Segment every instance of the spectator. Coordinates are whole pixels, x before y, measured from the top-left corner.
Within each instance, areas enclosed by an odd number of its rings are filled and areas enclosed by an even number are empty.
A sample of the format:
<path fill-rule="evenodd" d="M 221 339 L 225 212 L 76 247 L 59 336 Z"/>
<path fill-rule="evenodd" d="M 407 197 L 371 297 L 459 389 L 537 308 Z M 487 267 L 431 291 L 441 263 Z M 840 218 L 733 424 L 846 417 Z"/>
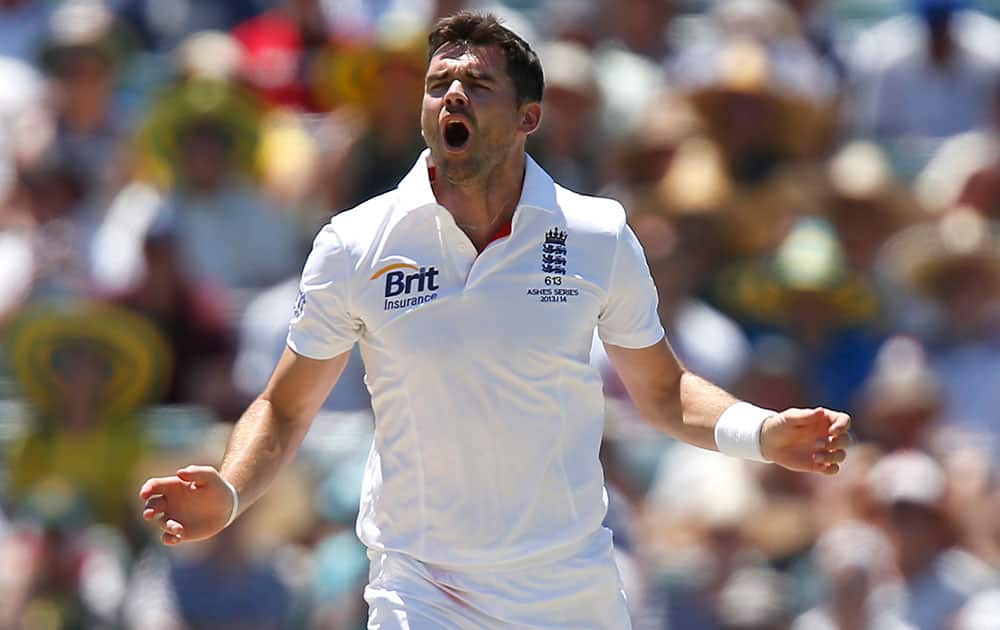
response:
<path fill-rule="evenodd" d="M 51 81 L 52 107 L 55 117 L 55 149 L 65 155 L 68 161 L 86 176 L 89 191 L 101 197 L 107 197 L 123 177 L 121 155 L 125 137 L 132 131 L 126 126 L 129 120 L 120 109 L 115 97 L 116 79 L 128 49 L 127 34 L 108 8 L 100 0 L 71 0 L 60 5 L 52 12 L 47 38 L 41 54 L 41 62 Z"/>
<path fill-rule="evenodd" d="M 144 127 L 143 141 L 150 157 L 158 158 L 161 176 L 173 177 L 156 229 L 171 232 L 176 239 L 187 273 L 191 278 L 214 283 L 226 288 L 249 288 L 266 286 L 279 280 L 301 260 L 303 245 L 292 216 L 266 204 L 252 180 L 260 131 L 261 111 L 256 101 L 234 84 L 202 79 L 191 79 L 168 89 L 155 104 Z"/>
<path fill-rule="evenodd" d="M 751 328 L 751 337 L 776 333 L 786 335 L 811 358 L 809 371 L 800 375 L 807 385 L 808 399 L 848 408 L 857 389 L 866 377 L 884 334 L 880 327 L 881 300 L 869 276 L 847 266 L 843 249 L 829 222 L 811 216 L 798 221 L 774 254 L 753 260 L 735 263 L 720 274 L 716 290 L 723 307 L 736 315 Z"/>
<path fill-rule="evenodd" d="M 969 211 L 956 211 L 933 223 L 912 227 L 901 233 L 886 245 L 882 261 L 887 275 L 933 305 L 938 315 L 937 328 L 929 333 L 930 363 L 942 382 L 946 401 L 943 417 L 946 423 L 971 433 L 984 442 L 998 449 L 996 413 L 1000 399 L 1000 354 L 996 350 L 1000 335 L 996 313 L 1000 297 L 1000 227 Z"/>
<path fill-rule="evenodd" d="M 876 144 L 869 141 L 857 140 L 846 144 L 827 162 L 826 171 L 829 195 L 826 205 L 831 219 L 844 248 L 849 265 L 854 269 L 864 272 L 874 272 L 877 255 L 882 245 L 898 231 L 920 219 L 919 208 L 909 191 L 896 179 L 887 156 Z"/>
<path fill-rule="evenodd" d="M 939 415 L 944 404 L 942 387 L 937 376 L 928 365 L 924 350 L 919 342 L 911 338 L 894 337 L 884 343 L 875 360 L 873 371 L 861 388 L 858 409 L 858 432 L 867 441 L 873 442 L 887 452 L 905 449 L 927 449 L 931 447 L 935 429 L 938 429 Z"/>
<path fill-rule="evenodd" d="M 169 7 L 152 0 L 108 0 L 114 6 L 117 13 L 135 29 L 141 38 L 145 48 L 154 52 L 168 53 L 177 46 L 190 34 L 207 30 L 226 30 L 259 12 L 260 4 L 254 0 L 226 0 L 222 2 L 194 2 L 172 3 Z"/>
<path fill-rule="evenodd" d="M 963 183 L 957 204 L 974 208 L 990 219 L 1000 221 L 1000 81 L 998 81 L 997 88 L 994 95 L 991 119 L 992 124 L 989 134 L 989 147 L 985 163 L 971 173 Z"/>
<path fill-rule="evenodd" d="M 0 582 L 0 624 L 6 628 L 85 628 L 110 627 L 115 624 L 125 593 L 127 553 L 124 542 L 115 530 L 93 525 L 86 501 L 66 480 L 51 479 L 35 484 L 23 498 L 16 518 L 9 532 L 0 536 L 0 562 L 6 568 Z"/>
<path fill-rule="evenodd" d="M 137 408 L 163 391 L 167 384 L 170 349 L 156 330 L 147 321 L 120 308 L 104 305 L 73 303 L 57 306 L 39 305 L 24 312 L 11 328 L 9 342 L 12 370 L 26 398 L 32 403 L 34 422 L 17 443 L 11 456 L 10 473 L 14 497 L 23 496 L 35 485 L 51 477 L 62 480 L 83 497 L 95 521 L 129 530 L 134 523 L 128 489 L 144 446 L 136 417 Z"/>
<path fill-rule="evenodd" d="M 194 281 L 186 275 L 177 242 L 169 235 L 152 233 L 146 239 L 144 245 L 144 273 L 140 282 L 115 298 L 117 302 L 148 318 L 157 326 L 172 347 L 174 360 L 167 390 L 158 403 L 175 404 L 188 403 L 199 404 L 212 411 L 218 419 L 226 420 L 236 417 L 249 401 L 235 389 L 233 379 L 233 364 L 236 352 L 236 335 L 226 318 L 227 296 L 211 286 Z"/>
<path fill-rule="evenodd" d="M 910 12 L 873 27 L 859 39 L 854 53 L 853 70 L 860 80 L 859 131 L 889 140 L 909 137 L 938 139 L 985 126 L 989 123 L 989 109 L 1000 72 L 1000 51 L 995 44 L 1000 36 L 1000 24 L 988 16 L 971 10 L 966 0 L 912 0 Z"/>
<path fill-rule="evenodd" d="M 886 608 L 900 620 L 922 630 L 944 628 L 970 597 L 987 587 L 992 579 L 992 570 L 980 560 L 956 547 L 955 531 L 944 509 L 948 480 L 941 466 L 929 456 L 918 451 L 902 451 L 885 457 L 872 468 L 869 475 L 869 490 L 883 510 L 884 527 L 892 542 L 894 561 L 902 582 L 902 589 L 894 601 Z"/>
<path fill-rule="evenodd" d="M 308 111 L 317 111 L 322 105 L 315 92 L 316 58 L 328 46 L 333 45 L 326 18 L 319 0 L 284 0 L 274 8 L 251 18 L 233 29 L 232 35 L 244 50 L 242 73 L 248 84 L 258 91 L 267 103 Z"/>
<path fill-rule="evenodd" d="M 792 630 L 904 630 L 899 621 L 886 617 L 885 602 L 879 600 L 887 595 L 886 589 L 894 579 L 891 543 L 879 529 L 859 521 L 847 521 L 830 528 L 817 540 L 813 551 L 814 561 L 822 576 L 824 593 L 819 604 L 797 618 L 792 626 Z"/>
<path fill-rule="evenodd" d="M 600 158 L 605 145 L 603 136 L 597 131 L 599 124 L 600 98 L 594 74 L 593 62 L 587 50 L 578 44 L 558 41 L 546 44 L 539 52 L 545 71 L 546 116 L 537 133 L 531 136 L 528 150 L 540 164 L 572 190 L 584 193 L 595 193 L 599 183 Z"/>

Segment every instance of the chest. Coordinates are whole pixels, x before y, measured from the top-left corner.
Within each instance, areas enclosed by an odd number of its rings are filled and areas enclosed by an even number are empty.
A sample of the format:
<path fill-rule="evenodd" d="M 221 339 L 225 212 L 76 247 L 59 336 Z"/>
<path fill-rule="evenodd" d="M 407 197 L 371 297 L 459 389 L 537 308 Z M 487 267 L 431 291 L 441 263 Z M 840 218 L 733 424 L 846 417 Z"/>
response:
<path fill-rule="evenodd" d="M 532 217 L 516 216 L 511 235 L 493 242 L 477 255 L 467 237 L 453 223 L 438 217 L 406 230 L 393 230 L 363 269 L 364 282 L 356 293 L 355 308 L 364 325 L 365 336 L 398 352 L 439 355 L 477 350 L 501 356 L 515 356 L 519 353 L 549 352 L 577 355 L 587 350 L 606 295 L 612 250 L 591 235 L 579 232 L 548 216 Z"/>

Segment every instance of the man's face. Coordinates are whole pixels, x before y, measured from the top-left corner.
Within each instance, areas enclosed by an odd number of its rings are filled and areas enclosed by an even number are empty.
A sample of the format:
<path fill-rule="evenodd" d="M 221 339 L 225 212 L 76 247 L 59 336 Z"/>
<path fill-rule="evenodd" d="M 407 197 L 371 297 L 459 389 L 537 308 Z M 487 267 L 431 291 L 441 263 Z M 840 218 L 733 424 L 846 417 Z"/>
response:
<path fill-rule="evenodd" d="M 422 132 L 439 175 L 454 183 L 468 181 L 489 171 L 509 155 L 521 131 L 522 108 L 518 107 L 515 87 L 506 70 L 506 58 L 499 46 L 469 47 L 447 43 L 432 56 L 426 75 L 421 122 Z"/>

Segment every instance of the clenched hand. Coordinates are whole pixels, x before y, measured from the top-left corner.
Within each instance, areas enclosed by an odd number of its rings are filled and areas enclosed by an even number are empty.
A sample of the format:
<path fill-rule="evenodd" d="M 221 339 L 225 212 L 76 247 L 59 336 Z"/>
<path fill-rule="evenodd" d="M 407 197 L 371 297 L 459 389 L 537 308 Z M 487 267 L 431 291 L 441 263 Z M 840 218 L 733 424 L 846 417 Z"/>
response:
<path fill-rule="evenodd" d="M 791 408 L 767 419 L 761 433 L 761 451 L 765 458 L 779 465 L 796 471 L 817 472 L 825 474 L 836 474 L 846 457 L 846 450 L 850 444 L 851 439 L 848 433 L 850 418 L 847 414 L 822 408 L 805 409 Z"/>
<path fill-rule="evenodd" d="M 143 517 L 147 522 L 159 518 L 159 526 L 162 531 L 161 539 L 164 544 L 173 545 L 178 543 L 206 539 L 220 532 L 226 524 L 233 505 L 233 496 L 217 470 L 209 466 L 188 466 L 177 471 L 176 475 L 148 479 L 142 486 L 139 495 L 145 502 Z"/>

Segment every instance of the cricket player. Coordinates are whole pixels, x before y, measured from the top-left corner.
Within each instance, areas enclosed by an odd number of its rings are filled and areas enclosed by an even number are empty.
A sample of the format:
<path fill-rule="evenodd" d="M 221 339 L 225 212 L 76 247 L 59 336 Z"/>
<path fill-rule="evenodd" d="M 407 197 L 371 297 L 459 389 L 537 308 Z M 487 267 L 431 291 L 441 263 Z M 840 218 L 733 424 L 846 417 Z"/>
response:
<path fill-rule="evenodd" d="M 849 416 L 822 408 L 770 411 L 742 402 L 683 368 L 669 346 L 657 316 L 657 295 L 640 247 L 618 202 L 574 193 L 559 186 L 525 153 L 525 141 L 542 120 L 543 73 L 538 58 L 528 44 L 489 15 L 464 12 L 438 21 L 429 37 L 429 58 L 422 109 L 422 133 L 428 147 L 396 189 L 338 215 L 319 233 L 304 269 L 284 352 L 267 386 L 235 426 L 220 467 L 190 466 L 143 484 L 144 518 L 157 521 L 167 546 L 214 536 L 262 495 L 279 470 L 292 459 L 313 418 L 339 376 L 355 343 L 360 344 L 375 414 L 375 436 L 364 477 L 357 533 L 370 552 L 369 628 L 628 628 L 630 618 L 612 554 L 612 536 L 602 525 L 608 501 L 598 455 L 604 416 L 601 380 L 588 361 L 594 328 L 644 418 L 670 435 L 700 447 L 804 471 L 834 474 L 845 457 Z"/>

